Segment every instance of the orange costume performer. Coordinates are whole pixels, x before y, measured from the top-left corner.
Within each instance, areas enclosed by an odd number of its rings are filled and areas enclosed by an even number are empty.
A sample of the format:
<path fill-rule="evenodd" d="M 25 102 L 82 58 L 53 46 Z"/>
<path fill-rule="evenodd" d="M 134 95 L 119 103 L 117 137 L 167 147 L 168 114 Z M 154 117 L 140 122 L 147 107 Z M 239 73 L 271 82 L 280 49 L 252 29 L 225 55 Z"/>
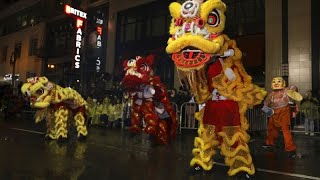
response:
<path fill-rule="evenodd" d="M 280 128 L 281 128 L 284 137 L 285 149 L 291 156 L 295 155 L 296 145 L 294 144 L 290 130 L 291 111 L 290 104 L 293 104 L 293 101 L 298 101 L 299 103 L 302 99 L 302 95 L 297 92 L 297 89 L 294 85 L 289 88 L 285 88 L 286 84 L 285 80 L 281 77 L 275 77 L 272 81 L 271 86 L 273 91 L 270 93 L 268 95 L 264 102 L 264 106 L 262 110 L 268 114 L 269 118 L 267 128 L 267 134 L 266 143 L 263 147 L 269 147 L 275 145 L 275 141 L 278 136 Z"/>
<path fill-rule="evenodd" d="M 261 103 L 266 95 L 266 91 L 252 83 L 252 79 L 246 72 L 241 62 L 242 55 L 235 42 L 222 32 L 224 28 L 226 18 L 224 14 L 227 6 L 220 0 L 208 0 L 204 2 L 200 0 L 188 0 L 181 4 L 175 2 L 171 3 L 169 8 L 172 18 L 170 29 L 171 38 L 170 36 L 166 50 L 168 54 L 172 54 L 172 58 L 183 80 L 187 82 L 190 90 L 198 104 L 205 104 L 205 106 L 195 115 L 200 124 L 198 131 L 198 136 L 194 141 L 194 148 L 192 152 L 194 156 L 190 163 L 192 172 L 197 173 L 203 170 L 208 171 L 212 169 L 214 164 L 213 158 L 216 149 L 220 149 L 222 155 L 225 156 L 225 162 L 230 168 L 227 175 L 232 176 L 240 172 L 247 177 L 254 174 L 255 170 L 249 148 L 248 144 L 250 137 L 246 131 L 249 126 L 245 113 L 248 108 Z"/>
<path fill-rule="evenodd" d="M 125 72 L 125 76 L 122 80 L 122 84 L 125 89 L 130 95 L 133 101 L 132 105 L 131 114 L 131 126 L 129 130 L 134 133 L 138 133 L 143 129 L 145 133 L 149 134 L 155 138 L 155 142 L 159 144 L 167 144 L 169 140 L 174 138 L 176 134 L 177 123 L 176 114 L 173 109 L 169 101 L 166 90 L 165 86 L 161 82 L 159 76 L 154 76 L 152 67 L 154 59 L 154 55 L 150 55 L 147 57 L 141 57 L 139 56 L 134 59 L 126 60 L 123 64 Z M 161 114 L 167 111 L 170 117 L 165 119 L 161 119 L 157 113 Z M 144 121 L 146 125 L 142 129 L 142 121 Z M 157 104 L 162 104 L 164 107 L 157 107 Z"/>

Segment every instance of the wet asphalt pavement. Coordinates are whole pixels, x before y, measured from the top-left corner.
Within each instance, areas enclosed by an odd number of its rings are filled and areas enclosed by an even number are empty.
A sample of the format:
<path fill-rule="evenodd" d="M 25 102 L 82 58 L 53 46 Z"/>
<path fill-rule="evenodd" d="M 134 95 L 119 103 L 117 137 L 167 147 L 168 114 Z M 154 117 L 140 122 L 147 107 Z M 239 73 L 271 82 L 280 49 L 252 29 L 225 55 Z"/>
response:
<path fill-rule="evenodd" d="M 192 157 L 191 151 L 193 147 L 193 142 L 196 132 L 191 130 L 184 130 L 169 146 L 152 146 L 147 136 L 142 134 L 132 137 L 125 129 L 111 129 L 100 127 L 90 127 L 88 137 L 83 141 L 77 140 L 73 132 L 71 132 L 68 140 L 64 142 L 48 141 L 44 139 L 44 124 L 35 125 L 32 120 L 27 120 L 20 119 L 7 122 L 0 121 L 0 180 L 86 180 L 123 180 L 179 180 L 216 179 L 220 180 L 229 179 L 238 179 L 235 177 L 228 177 L 227 172 L 228 168 L 224 165 L 223 157 L 218 154 L 215 158 L 216 164 L 211 172 L 193 176 L 188 174 L 189 162 Z M 250 147 L 256 169 L 255 179 L 261 180 L 314 179 L 320 179 L 320 135 L 313 137 L 306 136 L 303 134 L 294 133 L 294 140 L 298 147 L 298 156 L 294 159 L 288 158 L 283 149 L 282 137 L 279 137 L 278 146 L 274 149 L 267 150 L 262 147 L 265 135 L 255 133 L 251 137 Z"/>

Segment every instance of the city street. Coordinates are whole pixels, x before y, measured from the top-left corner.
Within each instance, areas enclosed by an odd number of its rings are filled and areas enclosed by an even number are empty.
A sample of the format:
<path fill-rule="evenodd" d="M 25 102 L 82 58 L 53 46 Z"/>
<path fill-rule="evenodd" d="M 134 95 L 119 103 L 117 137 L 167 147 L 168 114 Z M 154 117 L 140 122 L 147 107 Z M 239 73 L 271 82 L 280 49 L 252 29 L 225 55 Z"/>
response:
<path fill-rule="evenodd" d="M 193 147 L 193 140 L 196 132 L 184 130 L 177 137 L 174 142 L 167 146 L 152 146 L 146 135 L 131 136 L 125 129 L 111 129 L 100 127 L 90 127 L 88 137 L 82 141 L 77 140 L 74 132 L 70 132 L 71 135 L 66 142 L 49 141 L 44 139 L 44 124 L 36 124 L 31 120 L 18 119 L 7 122 L 1 121 L 0 126 L 0 179 L 5 180 L 45 180 L 50 179 L 57 180 L 72 179 L 137 180 L 183 180 L 188 179 L 192 180 L 197 179 L 237 179 L 234 177 L 227 177 L 227 168 L 224 164 L 222 156 L 217 155 L 215 161 L 217 162 L 212 171 L 194 176 L 188 175 L 189 162 L 192 157 L 191 151 Z M 268 151 L 262 148 L 264 135 L 254 133 L 251 138 L 250 146 L 256 169 L 255 178 L 260 180 L 265 179 L 281 180 L 294 179 L 320 179 L 320 171 L 318 165 L 320 161 L 320 136 L 310 137 L 303 134 L 295 134 L 294 139 L 298 147 L 298 157 L 294 159 L 288 158 L 283 150 L 283 146 L 282 137 L 279 138 L 279 145 L 276 149 Z"/>

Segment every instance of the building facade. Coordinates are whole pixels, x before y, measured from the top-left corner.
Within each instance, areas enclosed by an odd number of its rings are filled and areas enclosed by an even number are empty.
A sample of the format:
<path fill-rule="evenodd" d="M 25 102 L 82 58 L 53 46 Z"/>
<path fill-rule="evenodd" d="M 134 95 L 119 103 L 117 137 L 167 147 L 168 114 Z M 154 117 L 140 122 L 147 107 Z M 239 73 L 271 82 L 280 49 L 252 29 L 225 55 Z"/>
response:
<path fill-rule="evenodd" d="M 169 56 L 165 54 L 164 50 L 168 36 L 170 17 L 168 9 L 171 0 L 137 0 L 133 1 L 121 0 L 62 0 L 58 1 L 52 0 L 18 0 L 0 11 L 0 77 L 12 73 L 12 64 L 10 64 L 10 58 L 15 48 L 17 55 L 15 72 L 20 75 L 21 81 L 32 75 L 45 75 L 57 82 L 61 81 L 68 85 L 74 83 L 82 73 L 87 85 L 97 74 L 97 63 L 101 72 L 106 72 L 113 75 L 114 80 L 119 80 L 121 76 L 121 63 L 124 59 L 147 54 L 154 53 L 165 68 L 159 68 L 157 72 L 168 86 L 178 88 L 180 85 L 178 76 Z M 289 85 L 296 85 L 302 93 L 311 90 L 320 97 L 319 77 L 320 45 L 319 25 L 318 20 L 320 16 L 317 8 L 319 4 L 318 0 L 306 0 L 302 3 L 297 0 L 249 0 L 245 1 L 237 0 L 224 0 L 228 7 L 225 34 L 236 40 L 243 53 L 243 62 L 248 73 L 252 76 L 255 83 L 265 87 L 269 91 L 271 79 L 275 76 L 284 76 Z M 73 67 L 76 50 L 76 20 L 63 12 L 65 3 L 88 13 L 87 25 L 82 42 L 86 50 L 81 51 L 85 68 L 80 72 L 75 72 Z M 101 26 L 102 36 L 98 38 L 97 26 Z M 103 24 L 97 25 L 97 19 L 103 19 Z M 101 41 L 101 46 L 97 47 L 97 41 Z"/>

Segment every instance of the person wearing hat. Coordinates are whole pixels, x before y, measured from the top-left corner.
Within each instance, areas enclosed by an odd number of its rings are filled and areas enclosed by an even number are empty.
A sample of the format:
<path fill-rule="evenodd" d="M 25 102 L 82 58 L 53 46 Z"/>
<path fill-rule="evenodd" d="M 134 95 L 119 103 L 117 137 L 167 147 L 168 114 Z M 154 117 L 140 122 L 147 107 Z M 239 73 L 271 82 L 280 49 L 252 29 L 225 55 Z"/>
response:
<path fill-rule="evenodd" d="M 278 136 L 280 128 L 283 133 L 285 147 L 285 151 L 287 152 L 289 157 L 294 158 L 296 155 L 296 145 L 294 144 L 292 136 L 290 130 L 291 110 L 290 106 L 299 102 L 303 99 L 302 95 L 298 92 L 298 88 L 295 86 L 291 86 L 290 88 L 286 87 L 286 81 L 281 77 L 273 77 L 271 84 L 272 92 L 269 93 L 264 101 L 264 107 L 261 109 L 267 114 L 268 118 L 267 131 L 267 135 L 265 143 L 263 146 L 265 148 L 269 148 L 275 145 L 275 141 Z"/>

